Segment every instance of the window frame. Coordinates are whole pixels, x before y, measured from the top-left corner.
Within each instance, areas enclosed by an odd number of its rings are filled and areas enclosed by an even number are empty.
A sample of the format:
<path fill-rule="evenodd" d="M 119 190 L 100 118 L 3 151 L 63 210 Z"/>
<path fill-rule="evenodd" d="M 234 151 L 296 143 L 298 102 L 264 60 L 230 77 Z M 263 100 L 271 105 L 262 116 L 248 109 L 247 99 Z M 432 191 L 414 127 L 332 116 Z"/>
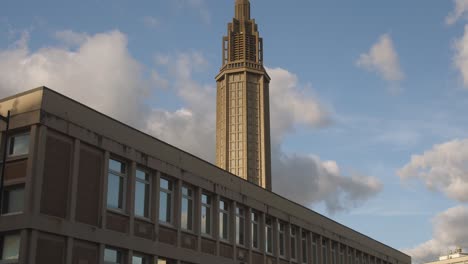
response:
<path fill-rule="evenodd" d="M 224 241 L 229 242 L 230 238 L 230 216 L 231 202 L 226 199 L 220 199 L 219 202 L 219 207 L 218 205 L 219 213 L 219 220 L 218 218 L 219 224 L 219 236 L 220 240 Z M 226 220 L 226 226 L 225 226 L 221 224 L 223 219 L 224 217 Z M 223 231 L 226 231 L 226 237 L 223 237 Z M 222 208 L 222 203 L 224 203 L 225 207 L 226 208 Z M 224 228 L 225 230 L 222 229 Z"/>
<path fill-rule="evenodd" d="M 180 226 L 183 231 L 191 232 L 193 233 L 195 229 L 195 189 L 188 185 L 184 184 L 182 185 L 181 196 L 181 207 L 180 205 L 181 215 Z M 183 216 L 183 208 L 182 203 L 183 205 L 184 200 L 187 200 L 189 205 L 188 210 L 191 210 L 191 216 L 189 220 L 188 214 L 187 217 L 187 228 L 183 227 L 182 214 Z M 184 193 L 184 189 L 187 189 L 191 195 L 185 194 Z M 189 222 L 190 224 L 190 228 L 188 228 L 189 226 Z"/>
<path fill-rule="evenodd" d="M 7 145 L 7 158 L 11 158 L 24 157 L 28 155 L 29 155 L 30 143 L 30 135 L 31 137 L 30 131 L 25 131 L 21 132 L 13 133 L 9 135 L 8 134 Z M 11 147 L 12 147 L 11 142 L 12 139 L 17 137 L 19 136 L 23 136 L 26 135 L 28 136 L 28 149 L 26 153 L 18 154 L 10 153 Z"/>
<path fill-rule="evenodd" d="M 2 193 L 2 202 L 0 215 L 2 216 L 15 215 L 24 213 L 25 199 L 24 200 L 25 190 L 25 183 L 20 183 L 18 184 L 14 184 L 5 186 Z M 5 211 L 5 209 L 10 207 L 7 206 L 10 200 L 9 195 L 12 190 L 19 190 L 17 189 L 22 189 L 23 193 L 23 199 L 20 211 L 8 212 Z"/>
<path fill-rule="evenodd" d="M 153 179 L 152 175 L 149 170 L 137 166 L 135 170 L 135 187 L 134 185 L 135 191 L 134 196 L 134 212 L 133 212 L 135 217 L 140 219 L 151 220 L 152 214 L 151 216 L 152 201 L 152 197 Z M 141 183 L 145 185 L 145 193 L 146 191 L 146 187 L 148 187 L 148 191 L 145 196 L 146 196 L 148 204 L 147 203 L 146 211 L 143 216 L 136 213 L 136 202 L 137 204 L 136 197 L 136 193 L 137 183 Z M 146 177 L 147 177 L 147 180 L 144 180 L 137 177 L 137 172 L 139 171 L 144 172 Z M 143 204 L 144 208 L 146 207 Z"/>
<path fill-rule="evenodd" d="M 320 251 L 319 244 L 319 239 L 317 235 L 313 234 L 312 235 L 312 242 L 311 244 L 312 248 L 311 257 L 312 263 L 317 264 L 319 264 L 319 249 Z"/>
<path fill-rule="evenodd" d="M 328 246 L 328 240 L 324 238 L 323 237 L 321 243 L 322 255 L 321 253 L 322 259 L 322 264 L 328 264 Z"/>
<path fill-rule="evenodd" d="M 308 250 L 308 231 L 304 230 L 302 230 L 301 233 L 301 263 L 303 264 L 307 264 L 308 262 L 309 257 Z"/>
<path fill-rule="evenodd" d="M 200 232 L 202 236 L 211 237 L 209 238 L 213 237 L 213 195 L 210 194 L 206 192 L 202 192 L 200 199 L 200 205 L 201 210 L 200 215 Z M 206 225 L 204 227 L 203 224 L 203 215 L 204 217 L 203 210 L 204 208 L 207 209 L 208 214 L 206 214 L 207 218 L 210 221 L 205 221 Z M 207 198 L 207 203 L 203 202 L 203 197 L 206 196 Z M 210 230 L 205 230 L 208 228 Z"/>
<path fill-rule="evenodd" d="M 18 263 L 19 257 L 20 259 L 21 243 L 22 245 L 21 233 L 19 232 L 8 232 L 10 233 L 6 233 L 1 237 L 0 244 L 0 263 L 3 264 L 14 263 Z M 5 247 L 5 243 L 6 237 L 14 237 L 18 238 L 18 249 L 17 247 L 18 258 L 14 259 L 3 259 L 4 255 Z"/>
<path fill-rule="evenodd" d="M 158 196 L 159 200 L 158 207 L 158 221 L 159 223 L 164 225 L 173 226 L 174 224 L 174 210 L 175 196 L 174 198 L 175 192 L 175 181 L 170 178 L 169 176 L 164 174 L 159 179 L 159 185 Z M 169 221 L 162 220 L 161 217 L 161 195 L 162 191 L 164 194 L 169 195 L 170 199 L 168 203 L 170 206 L 169 217 Z M 163 188 L 161 184 L 162 179 L 168 182 L 168 189 Z M 166 213 L 166 217 L 167 219 L 167 215 Z"/>
<path fill-rule="evenodd" d="M 237 205 L 235 209 L 235 217 L 236 239 L 235 243 L 241 246 L 245 246 L 245 242 L 246 228 L 245 222 L 246 216 L 245 218 L 246 211 L 245 207 L 238 205 Z M 241 234 L 241 230 L 240 226 L 242 222 L 242 241 L 240 240 Z"/>
<path fill-rule="evenodd" d="M 290 251 L 289 253 L 291 260 L 296 261 L 298 260 L 298 242 L 297 244 L 298 238 L 298 230 L 299 228 L 293 225 L 289 225 L 289 234 L 290 246 L 289 244 Z"/>
<path fill-rule="evenodd" d="M 277 223 L 278 229 L 278 255 L 283 258 L 286 258 L 286 225 L 284 222 L 278 221 L 278 225 Z"/>
<path fill-rule="evenodd" d="M 123 263 L 121 262 L 125 259 L 125 255 L 123 251 L 123 250 L 117 248 L 111 247 L 106 246 L 104 249 L 103 256 L 103 263 L 106 264 L 117 264 Z M 105 256 L 106 258 L 106 250 L 113 251 L 115 251 L 117 255 L 117 261 L 119 262 L 114 262 L 106 261 Z"/>
<path fill-rule="evenodd" d="M 260 242 L 260 213 L 256 211 L 252 210 L 250 214 L 251 234 L 251 248 L 255 250 L 259 251 L 261 247 Z M 254 241 L 256 241 L 256 245 L 255 246 Z M 256 227 L 254 230 L 254 226 Z M 253 231 L 256 230 L 256 232 Z"/>
<path fill-rule="evenodd" d="M 274 231 L 273 229 L 274 223 L 273 225 L 274 220 L 270 217 L 266 217 L 265 220 L 265 253 L 269 255 L 273 255 L 274 253 L 274 243 L 273 239 L 274 235 Z"/>
<path fill-rule="evenodd" d="M 107 183 L 106 189 L 107 187 L 106 208 L 109 210 L 114 211 L 122 213 L 125 213 L 127 208 L 127 196 L 128 178 L 129 164 L 123 159 L 116 157 L 111 156 L 108 160 Z M 122 204 L 122 208 L 115 207 L 111 206 L 109 206 L 109 179 L 110 173 L 111 175 L 119 177 L 120 180 L 122 180 L 122 192 L 120 195 L 120 190 L 118 190 L 119 194 L 120 197 L 121 194 Z M 125 171 L 124 173 L 118 172 L 110 168 L 110 161 L 113 160 L 120 163 L 124 165 Z"/>

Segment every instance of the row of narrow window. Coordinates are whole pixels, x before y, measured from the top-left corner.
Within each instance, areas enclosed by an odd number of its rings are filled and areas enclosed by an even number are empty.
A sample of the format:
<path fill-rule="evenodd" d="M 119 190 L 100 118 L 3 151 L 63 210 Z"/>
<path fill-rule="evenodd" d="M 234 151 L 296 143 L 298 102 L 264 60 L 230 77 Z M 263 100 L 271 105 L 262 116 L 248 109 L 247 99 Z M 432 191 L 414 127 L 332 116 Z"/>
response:
<path fill-rule="evenodd" d="M 322 255 L 322 264 L 329 264 L 327 257 L 331 252 L 330 264 L 344 264 L 344 246 L 336 242 L 332 242 L 324 238 L 320 241 L 318 235 L 312 234 L 311 245 L 308 244 L 310 232 L 299 228 L 268 216 L 254 210 L 249 210 L 245 206 L 236 204 L 234 209 L 232 202 L 221 197 L 216 203 L 212 194 L 202 191 L 200 196 L 196 197 L 194 188 L 184 183 L 181 188 L 181 200 L 179 201 L 175 198 L 176 188 L 175 180 L 163 174 L 159 179 L 159 223 L 175 227 L 175 223 L 180 223 L 180 228 L 185 231 L 192 232 L 199 230 L 203 236 L 213 237 L 215 233 L 213 229 L 215 221 L 218 221 L 218 236 L 221 241 L 231 242 L 230 229 L 234 228 L 235 240 L 236 245 L 247 247 L 247 236 L 250 235 L 250 247 L 255 250 L 263 251 L 271 255 L 277 254 L 285 259 L 288 255 L 291 259 L 302 261 L 299 263 L 308 263 L 308 257 L 312 257 L 313 263 L 318 263 L 318 253 L 321 245 Z M 125 210 L 125 198 L 127 166 L 124 162 L 113 159 L 109 159 L 109 168 L 107 205 L 109 209 Z M 136 169 L 135 186 L 135 200 L 134 213 L 136 217 L 150 218 L 150 197 L 152 181 L 149 173 L 142 169 Z M 362 254 L 362 262 L 360 257 L 352 258 L 350 254 L 358 256 L 352 249 L 348 249 L 349 264 L 378 264 L 365 261 L 367 255 Z M 200 204 L 199 218 L 199 226 L 195 228 L 195 204 Z M 180 219 L 174 219 L 175 214 L 174 210 L 176 202 L 180 202 Z M 230 214 L 234 212 L 234 227 L 230 227 Z M 250 225 L 250 231 L 247 235 L 246 223 Z M 261 238 L 261 228 L 264 228 L 264 239 Z M 302 255 L 297 254 L 300 246 Z M 218 216 L 214 215 L 216 205 Z M 276 250 L 273 242 L 277 241 Z M 261 222 L 263 216 L 265 221 Z"/>

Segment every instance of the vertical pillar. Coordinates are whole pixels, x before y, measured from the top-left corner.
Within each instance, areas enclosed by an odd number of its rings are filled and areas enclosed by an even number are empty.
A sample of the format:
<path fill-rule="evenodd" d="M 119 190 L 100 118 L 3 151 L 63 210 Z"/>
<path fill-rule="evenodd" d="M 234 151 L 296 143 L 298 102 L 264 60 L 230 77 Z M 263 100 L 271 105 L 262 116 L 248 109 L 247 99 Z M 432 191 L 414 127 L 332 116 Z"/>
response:
<path fill-rule="evenodd" d="M 104 171 L 103 180 L 103 188 L 101 200 L 102 205 L 101 212 L 101 220 L 102 218 L 101 224 L 101 228 L 106 229 L 107 206 L 107 199 L 108 171 L 110 154 L 109 151 L 105 151 L 104 158 L 104 164 L 103 173 Z"/>
<path fill-rule="evenodd" d="M 156 172 L 153 177 L 153 193 L 155 205 L 151 208 L 152 212 L 152 216 L 154 219 L 154 244 L 155 248 L 159 248 L 157 246 L 159 242 L 159 211 L 160 203 L 159 205 L 160 199 L 159 194 L 160 186 L 160 182 L 161 172 L 157 171 Z"/>
<path fill-rule="evenodd" d="M 38 143 L 37 156 L 35 170 L 36 168 L 36 173 L 32 175 L 33 179 L 33 186 L 32 203 L 31 201 L 32 206 L 32 210 L 33 214 L 38 215 L 40 211 L 40 206 L 42 189 L 43 173 L 44 169 L 45 153 L 47 133 L 47 129 L 44 125 L 39 127 Z M 35 262 L 30 262 L 33 263 Z"/>
<path fill-rule="evenodd" d="M 132 161 L 129 167 L 128 177 L 127 190 L 127 197 L 124 198 L 127 199 L 129 220 L 129 232 L 130 236 L 133 236 L 134 232 L 135 220 L 134 207 L 135 209 L 135 182 L 137 165 L 135 161 Z"/>
<path fill-rule="evenodd" d="M 29 239 L 28 239 L 30 235 L 28 229 L 22 229 L 20 233 L 20 242 L 19 255 L 18 264 L 25 264 L 29 263 L 28 260 L 28 258 L 31 253 L 32 252 L 28 252 L 28 245 Z"/>
<path fill-rule="evenodd" d="M 35 172 L 35 168 L 38 164 L 39 161 L 38 156 L 38 150 L 41 143 L 39 140 L 39 135 L 40 127 L 37 125 L 32 125 L 30 131 L 29 153 L 28 156 L 27 167 L 25 183 L 24 200 L 24 214 L 31 214 L 33 209 L 33 191 L 32 191 L 34 187 L 33 183 L 35 178 L 34 174 Z M 3 144 L 7 144 L 6 138 L 3 143 Z M 1 136 L 5 135 L 0 133 Z"/>
<path fill-rule="evenodd" d="M 201 236 L 201 201 L 202 189 L 199 187 L 195 187 L 194 194 L 194 230 L 197 235 L 197 246 L 198 244 L 197 251 L 201 253 L 201 245 L 202 241 Z"/>
<path fill-rule="evenodd" d="M 251 264 L 252 263 L 252 249 L 253 245 L 252 238 L 253 234 L 252 225 L 252 209 L 249 207 L 248 206 L 245 210 L 245 218 L 246 222 L 245 231 L 245 245 L 248 250 L 248 254 L 247 263 Z"/>
<path fill-rule="evenodd" d="M 66 246 L 66 260 L 65 264 L 72 264 L 73 247 L 74 239 L 71 237 L 67 237 Z"/>
<path fill-rule="evenodd" d="M 218 194 L 214 194 L 212 207 L 213 217 L 212 221 L 214 229 L 212 233 L 216 242 L 216 255 L 219 256 L 220 254 L 220 225 L 219 212 L 220 197 Z"/>
<path fill-rule="evenodd" d="M 81 145 L 80 140 L 76 139 L 74 140 L 73 155 L 72 175 L 70 183 L 72 185 L 68 188 L 71 190 L 70 196 L 69 219 L 71 223 L 75 223 L 76 211 L 77 192 L 78 180 L 79 173 L 80 151 L 80 147 Z"/>
<path fill-rule="evenodd" d="M 237 203 L 238 202 L 234 201 L 230 204 L 229 211 L 229 221 L 228 225 L 229 231 L 228 237 L 233 246 L 233 250 L 234 260 L 235 262 L 237 259 L 237 243 L 236 236 L 237 232 L 236 219 L 236 213 Z M 244 237 L 245 235 L 245 229 L 244 231 Z M 245 223 L 244 226 L 245 228 Z"/>
<path fill-rule="evenodd" d="M 177 180 L 175 188 L 174 199 L 174 225 L 177 231 L 177 242 L 176 242 L 179 247 L 181 246 L 181 210 L 182 190 L 182 180 Z"/>

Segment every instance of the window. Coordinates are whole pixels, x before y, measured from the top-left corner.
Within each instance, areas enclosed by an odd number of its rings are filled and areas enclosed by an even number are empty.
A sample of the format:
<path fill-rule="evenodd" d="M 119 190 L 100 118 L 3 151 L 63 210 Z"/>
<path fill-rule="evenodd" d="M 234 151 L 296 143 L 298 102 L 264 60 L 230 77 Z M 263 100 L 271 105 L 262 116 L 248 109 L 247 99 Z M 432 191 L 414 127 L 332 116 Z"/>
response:
<path fill-rule="evenodd" d="M 337 257 L 336 253 L 337 254 L 336 246 L 337 246 L 335 242 L 333 242 L 331 248 L 331 252 L 332 264 L 337 264 L 337 260 L 336 255 Z"/>
<path fill-rule="evenodd" d="M 157 261 L 157 264 L 175 264 L 176 262 L 176 261 L 163 258 L 159 257 Z"/>
<path fill-rule="evenodd" d="M 244 239 L 245 233 L 245 212 L 244 208 L 237 206 L 236 209 L 236 243 L 240 245 L 245 245 L 245 237 Z"/>
<path fill-rule="evenodd" d="M 338 248 L 340 248 L 339 255 L 339 264 L 345 264 L 345 247 L 346 246 L 342 245 Z"/>
<path fill-rule="evenodd" d="M 349 248 L 348 251 L 348 263 L 346 264 L 354 264 L 353 261 L 353 252 L 351 248 Z"/>
<path fill-rule="evenodd" d="M 133 256 L 132 257 L 132 264 L 151 264 L 149 258 L 145 256 L 137 254 Z"/>
<path fill-rule="evenodd" d="M 150 204 L 150 189 L 151 183 L 149 174 L 142 170 L 138 169 L 136 170 L 135 185 L 135 216 L 147 218 L 150 218 L 150 210 L 149 212 Z"/>
<path fill-rule="evenodd" d="M 290 228 L 290 248 L 291 250 L 290 255 L 291 259 L 296 260 L 297 258 L 297 227 L 291 225 Z"/>
<path fill-rule="evenodd" d="M 108 185 L 107 194 L 107 207 L 111 209 L 124 210 L 125 206 L 125 192 L 127 167 L 125 163 L 113 159 L 109 159 Z"/>
<path fill-rule="evenodd" d="M 301 235 L 301 239 L 302 257 L 302 263 L 307 263 L 308 261 L 308 252 L 307 237 L 308 233 L 306 231 L 302 231 Z"/>
<path fill-rule="evenodd" d="M 285 252 L 285 231 L 286 225 L 283 223 L 279 222 L 278 225 L 278 231 L 279 235 L 278 239 L 279 255 L 283 257 L 284 257 L 286 253 Z"/>
<path fill-rule="evenodd" d="M 169 180 L 164 178 L 160 178 L 160 187 L 159 214 L 159 220 L 160 222 L 169 224 L 172 223 L 172 216 L 173 194 L 173 182 Z"/>
<path fill-rule="evenodd" d="M 10 157 L 24 155 L 28 154 L 29 150 L 29 133 L 22 133 L 24 134 L 19 134 L 9 137 L 8 144 L 8 155 L 6 156 Z"/>
<path fill-rule="evenodd" d="M 212 201 L 211 197 L 207 194 L 202 194 L 201 205 L 201 233 L 205 235 L 211 235 L 211 217 L 211 209 Z"/>
<path fill-rule="evenodd" d="M 194 193 L 193 190 L 183 185 L 182 190 L 182 195 L 181 216 L 181 228 L 185 230 L 193 231 L 193 197 Z"/>
<path fill-rule="evenodd" d="M 266 253 L 273 254 L 273 222 L 271 218 L 266 218 L 265 223 L 265 247 Z"/>
<path fill-rule="evenodd" d="M 313 264 L 318 264 L 318 239 L 316 235 L 313 235 L 312 244 L 312 256 Z"/>
<path fill-rule="evenodd" d="M 358 252 L 356 252 L 355 260 L 355 264 L 360 264 L 361 263 L 360 260 L 360 253 Z"/>
<path fill-rule="evenodd" d="M 104 263 L 107 264 L 121 264 L 123 260 L 122 252 L 116 249 L 109 248 L 105 248 L 104 253 Z"/>
<path fill-rule="evenodd" d="M 12 234 L 8 235 L 5 235 L 2 240 L 2 246 L 1 251 L 2 249 L 1 256 L 2 254 L 1 262 L 4 263 L 8 263 L 8 261 L 14 260 L 18 260 L 19 256 L 20 242 L 20 235 L 18 234 Z"/>
<path fill-rule="evenodd" d="M 220 199 L 219 206 L 219 231 L 220 239 L 227 240 L 229 239 L 229 205 L 227 201 L 221 200 Z"/>
<path fill-rule="evenodd" d="M 252 248 L 255 249 L 259 249 L 259 214 L 256 212 L 252 212 L 251 215 L 251 232 Z"/>
<path fill-rule="evenodd" d="M 2 214 L 19 213 L 23 211 L 24 199 L 24 185 L 14 185 L 16 186 L 11 186 L 5 187 L 3 194 L 2 209 Z"/>
<path fill-rule="evenodd" d="M 328 258 L 326 257 L 328 257 L 327 253 L 328 255 L 328 249 L 327 240 L 323 239 L 322 242 L 322 263 L 324 264 L 328 264 Z"/>

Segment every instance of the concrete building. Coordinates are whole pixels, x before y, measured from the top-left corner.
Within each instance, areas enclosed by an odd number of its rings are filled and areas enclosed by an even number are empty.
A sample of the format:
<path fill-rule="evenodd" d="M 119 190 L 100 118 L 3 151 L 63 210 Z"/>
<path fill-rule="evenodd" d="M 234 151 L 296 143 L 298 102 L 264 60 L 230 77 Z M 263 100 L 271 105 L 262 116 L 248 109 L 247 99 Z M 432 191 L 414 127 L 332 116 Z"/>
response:
<path fill-rule="evenodd" d="M 269 85 L 270 79 L 263 65 L 263 41 L 259 34 L 257 25 L 250 15 L 250 2 L 246 0 L 235 0 L 235 16 L 232 23 L 228 23 L 228 33 L 223 39 L 222 66 L 219 73 L 216 77 L 217 85 L 216 161 L 218 166 L 249 181 L 265 188 L 271 190 L 270 128 L 269 103 Z"/>
<path fill-rule="evenodd" d="M 239 177 L 168 144 L 139 131 L 45 87 L 41 87 L 0 100 L 0 115 L 11 113 L 8 136 L 5 136 L 6 124 L 0 123 L 1 141 L 6 150 L 0 221 L 0 263 L 43 264 L 247 264 L 410 264 L 411 257 L 274 193 L 268 190 L 269 160 L 267 106 L 252 111 L 266 117 L 257 124 L 264 135 L 251 141 L 264 158 L 261 173 L 248 176 L 250 165 L 236 167 L 245 173 Z M 268 78 L 262 66 L 256 70 L 244 65 L 222 71 L 218 78 L 218 93 L 223 84 L 227 91 L 235 86 L 229 84 L 230 77 L 239 80 L 237 87 L 247 88 L 258 91 L 267 91 Z M 254 23 L 249 18 L 249 1 L 236 1 L 236 18 L 255 29 Z M 243 108 L 243 127 L 251 125 L 245 116 L 252 110 Z M 235 62 L 228 59 L 225 66 Z M 255 32 L 256 43 L 261 41 Z M 238 36 L 235 29 L 230 36 Z M 242 135 L 243 140 L 249 140 L 248 136 Z M 254 86 L 248 78 L 255 79 Z"/>
<path fill-rule="evenodd" d="M 441 256 L 440 256 L 438 261 L 430 262 L 426 263 L 429 264 L 468 264 L 468 254 L 463 252 L 461 248 L 457 248 L 457 249 L 453 251 L 449 251 L 447 255 Z"/>

